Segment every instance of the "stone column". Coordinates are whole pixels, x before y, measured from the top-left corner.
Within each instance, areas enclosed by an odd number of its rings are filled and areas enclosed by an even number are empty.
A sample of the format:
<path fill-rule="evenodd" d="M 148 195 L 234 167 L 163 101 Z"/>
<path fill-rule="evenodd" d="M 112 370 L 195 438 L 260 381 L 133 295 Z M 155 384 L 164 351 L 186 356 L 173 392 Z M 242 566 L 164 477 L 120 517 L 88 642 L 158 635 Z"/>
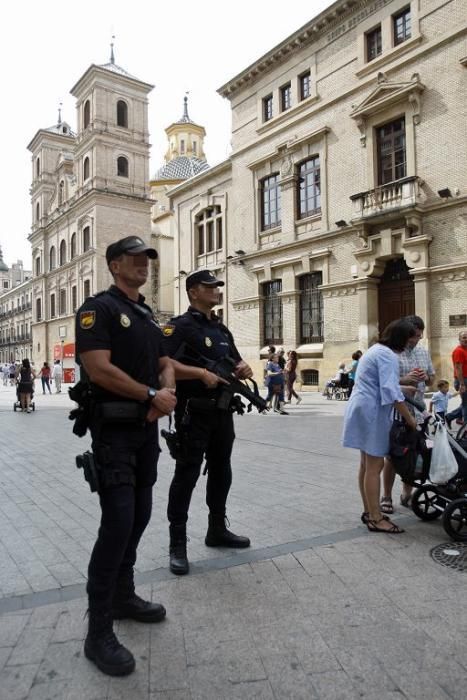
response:
<path fill-rule="evenodd" d="M 299 317 L 299 300 L 300 292 L 295 290 L 281 292 L 283 321 L 283 346 L 285 350 L 295 349 L 300 340 Z"/>
<path fill-rule="evenodd" d="M 362 350 L 367 349 L 372 341 L 378 336 L 378 288 L 379 278 L 366 277 L 359 280 L 357 288 L 359 308 L 359 344 Z"/>
<path fill-rule="evenodd" d="M 413 275 L 415 291 L 415 314 L 421 317 L 425 324 L 425 329 L 424 333 L 425 339 L 424 345 L 430 350 L 431 329 L 430 306 L 429 283 L 429 276 L 425 270 L 418 273 L 415 271 Z"/>
<path fill-rule="evenodd" d="M 296 184 L 297 178 L 295 174 L 283 176 L 280 184 L 281 188 L 281 218 L 282 242 L 290 242 L 295 240 L 295 202 Z"/>

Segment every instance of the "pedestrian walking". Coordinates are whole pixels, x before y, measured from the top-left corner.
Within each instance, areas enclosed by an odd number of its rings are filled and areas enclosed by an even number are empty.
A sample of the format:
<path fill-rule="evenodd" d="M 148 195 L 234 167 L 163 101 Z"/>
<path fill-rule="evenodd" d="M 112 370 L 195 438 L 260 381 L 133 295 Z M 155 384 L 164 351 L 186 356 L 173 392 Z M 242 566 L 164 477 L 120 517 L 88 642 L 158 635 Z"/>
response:
<path fill-rule="evenodd" d="M 52 377 L 55 384 L 55 393 L 61 393 L 62 375 L 62 369 L 60 360 L 55 360 L 52 372 Z"/>
<path fill-rule="evenodd" d="M 291 350 L 287 354 L 287 359 L 285 367 L 285 375 L 287 395 L 287 399 L 286 403 L 291 403 L 292 397 L 296 399 L 297 405 L 302 401 L 301 397 L 295 392 L 294 386 L 297 376 L 298 357 L 296 351 Z"/>
<path fill-rule="evenodd" d="M 359 350 L 358 350 L 352 354 L 352 360 L 349 368 L 348 369 L 348 378 L 349 382 L 348 389 L 348 397 L 350 398 L 355 382 L 355 379 L 359 361 L 363 353 Z"/>
<path fill-rule="evenodd" d="M 444 420 L 446 419 L 448 404 L 449 400 L 458 394 L 458 392 L 449 392 L 449 382 L 445 379 L 438 381 L 437 385 L 438 391 L 433 393 L 429 406 L 429 412 L 435 414 Z"/>
<path fill-rule="evenodd" d="M 10 372 L 10 368 L 8 364 L 4 364 L 2 368 L 3 386 L 8 386 Z"/>
<path fill-rule="evenodd" d="M 33 383 L 36 376 L 31 366 L 29 359 L 24 358 L 21 365 L 18 369 L 16 378 L 18 383 L 18 393 L 22 412 L 31 413 L 31 400 L 33 392 Z"/>
<path fill-rule="evenodd" d="M 380 493 L 380 476 L 384 463 L 384 457 L 389 452 L 389 438 L 394 408 L 400 413 L 411 428 L 416 429 L 417 423 L 404 402 L 404 396 L 399 381 L 399 365 L 397 355 L 403 352 L 410 338 L 415 336 L 416 328 L 406 320 L 398 320 L 389 324 L 383 332 L 378 342 L 371 347 L 363 356 L 360 361 L 354 388 L 344 417 L 343 446 L 359 449 L 361 455 L 358 481 L 363 505 L 362 521 L 370 532 L 385 532 L 389 534 L 399 534 L 404 531 L 381 512 L 379 497 Z"/>
<path fill-rule="evenodd" d="M 446 415 L 446 422 L 449 428 L 452 421 L 456 419 L 465 423 L 467 422 L 467 330 L 459 332 L 459 343 L 452 353 L 452 358 L 454 373 L 454 387 L 459 393 L 461 397 L 461 406 Z"/>
<path fill-rule="evenodd" d="M 52 393 L 50 384 L 51 376 L 51 369 L 48 362 L 44 362 L 38 376 L 40 377 L 42 386 L 42 393 L 45 394 L 47 389 L 50 395 Z"/>
<path fill-rule="evenodd" d="M 226 526 L 226 503 L 232 480 L 231 453 L 235 436 L 234 432 L 231 397 L 226 396 L 217 377 L 203 369 L 204 359 L 217 360 L 228 357 L 236 364 L 236 376 L 240 379 L 251 378 L 252 370 L 242 359 L 235 345 L 232 334 L 212 311 L 219 302 L 220 288 L 224 283 L 208 270 L 201 270 L 186 276 L 186 289 L 190 304 L 186 312 L 170 321 L 163 329 L 166 353 L 180 361 L 175 368 L 177 380 L 177 406 L 175 412 L 175 422 L 179 443 L 174 475 L 170 487 L 167 513 L 169 522 L 170 542 L 170 570 L 179 576 L 189 572 L 186 544 L 186 528 L 191 497 L 205 457 L 207 470 L 206 501 L 209 509 L 208 528 L 205 540 L 206 546 L 242 548 L 250 545 L 250 539 L 231 533 Z"/>
<path fill-rule="evenodd" d="M 424 395 L 427 386 L 432 386 L 435 374 L 432 361 L 428 350 L 418 343 L 423 337 L 425 326 L 422 317 L 411 315 L 404 318 L 415 327 L 416 333 L 409 340 L 406 348 L 398 356 L 399 364 L 400 382 L 401 386 L 411 386 L 416 388 L 414 398 L 419 403 L 425 405 Z M 386 458 L 383 473 L 383 495 L 381 501 L 381 512 L 391 515 L 394 511 L 392 492 L 396 474 L 389 458 Z M 400 504 L 405 507 L 410 507 L 412 486 L 403 482 L 400 498 Z M 410 406 L 408 410 L 416 417 L 418 423 L 423 423 L 424 419 L 423 414 Z"/>
<path fill-rule="evenodd" d="M 274 412 L 277 412 L 283 415 L 288 415 L 283 408 L 285 401 L 285 394 L 284 390 L 285 386 L 285 374 L 279 363 L 279 355 L 277 353 L 272 355 L 266 366 L 267 375 L 266 382 L 268 390 L 267 399 L 266 398 L 268 409 L 272 404 Z"/>
<path fill-rule="evenodd" d="M 157 477 L 157 464 L 159 452 L 157 418 L 171 412 L 175 406 L 174 374 L 172 364 L 162 348 L 162 334 L 139 290 L 148 278 L 148 260 L 157 258 L 157 252 L 135 236 L 129 236 L 110 245 L 106 251 L 106 260 L 115 283 L 107 290 L 87 299 L 77 312 L 76 321 L 77 358 L 81 368 L 81 378 L 87 376 L 92 394 L 90 427 L 93 453 L 99 469 L 99 496 L 101 511 L 101 523 L 88 567 L 89 627 L 84 647 L 85 655 L 103 672 L 113 676 L 130 674 L 136 666 L 131 652 L 119 643 L 113 631 L 113 619 L 129 618 L 141 622 L 154 623 L 164 619 L 166 612 L 162 604 L 146 602 L 135 593 L 134 572 L 138 543 L 150 519 L 152 506 L 152 489 Z"/>

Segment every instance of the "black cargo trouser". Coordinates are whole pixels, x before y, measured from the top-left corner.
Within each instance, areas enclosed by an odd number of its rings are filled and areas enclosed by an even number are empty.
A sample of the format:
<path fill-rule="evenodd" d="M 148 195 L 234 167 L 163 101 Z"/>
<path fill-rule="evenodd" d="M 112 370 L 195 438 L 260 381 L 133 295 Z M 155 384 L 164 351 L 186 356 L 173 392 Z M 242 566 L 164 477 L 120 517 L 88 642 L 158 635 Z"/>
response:
<path fill-rule="evenodd" d="M 91 429 L 93 452 L 101 470 L 104 485 L 99 490 L 101 520 L 97 538 L 89 561 L 87 590 L 90 608 L 110 608 L 115 593 L 123 599 L 134 592 L 133 572 L 139 541 L 150 519 L 152 507 L 152 489 L 157 477 L 157 463 L 159 454 L 157 422 L 143 426 L 123 425 L 104 426 L 99 432 Z"/>
<path fill-rule="evenodd" d="M 189 507 L 193 490 L 199 477 L 204 457 L 206 458 L 207 475 L 206 500 L 210 513 L 220 515 L 225 513 L 226 503 L 232 480 L 231 455 L 235 436 L 232 412 L 217 409 L 209 412 L 190 412 L 188 425 L 182 425 L 186 402 L 180 401 L 175 412 L 175 421 L 181 447 L 179 456 L 176 461 L 175 472 L 170 488 L 167 513 L 169 521 L 172 525 L 183 525 L 187 522 Z"/>

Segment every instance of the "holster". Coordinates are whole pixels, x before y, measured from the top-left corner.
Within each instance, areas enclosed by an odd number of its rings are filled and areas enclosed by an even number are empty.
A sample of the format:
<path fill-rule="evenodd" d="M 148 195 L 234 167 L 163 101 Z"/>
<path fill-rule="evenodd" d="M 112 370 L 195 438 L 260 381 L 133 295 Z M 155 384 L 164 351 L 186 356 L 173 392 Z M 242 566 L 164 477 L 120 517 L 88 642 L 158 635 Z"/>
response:
<path fill-rule="evenodd" d="M 99 465 L 96 463 L 93 452 L 87 451 L 85 453 L 76 456 L 76 467 L 83 470 L 84 478 L 89 484 L 91 492 L 99 492 L 101 486 L 100 471 Z"/>

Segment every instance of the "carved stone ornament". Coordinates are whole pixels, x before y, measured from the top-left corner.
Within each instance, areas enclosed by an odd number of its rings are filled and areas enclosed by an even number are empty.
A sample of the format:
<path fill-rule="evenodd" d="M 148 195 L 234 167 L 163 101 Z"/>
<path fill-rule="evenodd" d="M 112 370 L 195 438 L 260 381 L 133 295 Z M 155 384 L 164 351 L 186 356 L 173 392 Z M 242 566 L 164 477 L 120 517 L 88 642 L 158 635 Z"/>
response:
<path fill-rule="evenodd" d="M 290 153 L 286 153 L 281 163 L 280 172 L 282 178 L 290 176 L 293 172 L 293 168 L 294 166 L 292 158 Z"/>

